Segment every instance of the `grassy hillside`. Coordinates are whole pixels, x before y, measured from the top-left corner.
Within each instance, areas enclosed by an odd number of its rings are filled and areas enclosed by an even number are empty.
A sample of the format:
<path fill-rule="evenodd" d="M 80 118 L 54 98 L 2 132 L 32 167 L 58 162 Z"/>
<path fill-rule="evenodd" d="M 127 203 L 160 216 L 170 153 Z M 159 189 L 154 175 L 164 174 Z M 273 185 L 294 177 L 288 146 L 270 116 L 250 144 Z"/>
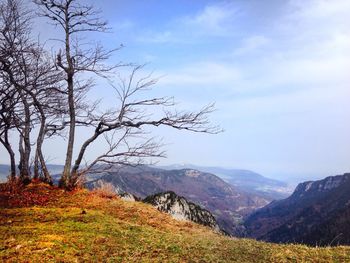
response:
<path fill-rule="evenodd" d="M 146 262 L 299 262 L 350 262 L 350 247 L 322 248 L 311 248 L 299 245 L 281 245 L 271 244 L 245 239 L 234 239 L 222 236 L 213 232 L 209 229 L 192 223 L 176 221 L 166 214 L 161 213 L 149 205 L 136 202 L 128 202 L 115 198 L 106 198 L 100 194 L 82 190 L 68 193 L 58 189 L 37 183 L 10 195 L 2 185 L 0 191 L 0 262 L 7 262 Z"/>

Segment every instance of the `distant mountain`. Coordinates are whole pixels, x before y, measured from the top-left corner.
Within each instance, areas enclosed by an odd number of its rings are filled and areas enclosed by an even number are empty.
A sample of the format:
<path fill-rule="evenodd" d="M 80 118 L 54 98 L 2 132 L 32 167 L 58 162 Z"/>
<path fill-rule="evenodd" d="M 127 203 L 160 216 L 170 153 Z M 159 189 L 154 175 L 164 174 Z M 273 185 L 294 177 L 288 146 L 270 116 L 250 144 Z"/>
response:
<path fill-rule="evenodd" d="M 165 170 L 156 168 L 146 167 L 131 168 L 127 167 L 115 172 L 109 172 L 102 176 L 99 180 L 111 183 L 124 191 L 135 195 L 144 198 L 149 195 L 167 191 L 172 191 L 201 206 L 213 213 L 221 229 L 232 235 L 241 235 L 245 232 L 241 224 L 243 217 L 255 210 L 269 203 L 272 199 L 252 194 L 248 194 L 236 188 L 215 175 L 191 169 L 173 170 Z M 87 184 L 91 187 L 95 182 L 92 181 Z"/>
<path fill-rule="evenodd" d="M 244 191 L 251 193 L 262 195 L 268 198 L 276 199 L 280 199 L 288 197 L 292 192 L 294 188 L 288 187 L 287 183 L 277 180 L 265 177 L 255 172 L 249 170 L 237 169 L 230 169 L 218 167 L 211 167 L 199 166 L 188 164 L 183 165 L 178 165 L 164 166 L 161 168 L 168 169 L 179 169 L 184 168 L 200 170 L 201 171 L 214 174 L 236 187 Z"/>
<path fill-rule="evenodd" d="M 280 199 L 285 198 L 291 194 L 293 189 L 292 189 L 284 182 L 268 178 L 252 171 L 239 169 L 229 169 L 217 167 L 209 167 L 188 164 L 184 165 L 177 165 L 153 167 L 144 166 L 127 168 L 129 172 L 132 170 L 136 172 L 143 171 L 146 169 L 150 170 L 155 169 L 171 170 L 192 169 L 214 174 L 232 185 L 236 188 L 248 193 L 256 194 L 260 196 L 264 196 L 268 199 Z M 63 165 L 59 165 L 47 164 L 48 168 L 55 182 L 57 184 L 63 170 Z M 0 182 L 6 180 L 10 169 L 9 165 L 0 165 Z M 88 174 L 86 180 L 89 181 L 97 179 L 103 175 L 99 173 L 97 174 Z"/>
<path fill-rule="evenodd" d="M 0 182 L 4 182 L 6 181 L 8 176 L 10 173 L 10 167 L 11 166 L 7 165 L 0 164 Z"/>
<path fill-rule="evenodd" d="M 264 207 L 249 215 L 245 221 L 245 225 L 249 236 L 262 240 L 280 243 L 300 243 L 323 246 L 324 245 L 350 244 L 350 173 L 342 175 L 333 176 L 317 181 L 310 181 L 299 184 L 292 195 L 288 198 L 283 200 L 275 201 Z"/>
<path fill-rule="evenodd" d="M 63 170 L 63 165 L 48 164 L 47 167 L 54 180 L 59 178 Z M 8 176 L 10 172 L 10 165 L 0 164 L 0 182 L 2 182 L 6 181 Z"/>

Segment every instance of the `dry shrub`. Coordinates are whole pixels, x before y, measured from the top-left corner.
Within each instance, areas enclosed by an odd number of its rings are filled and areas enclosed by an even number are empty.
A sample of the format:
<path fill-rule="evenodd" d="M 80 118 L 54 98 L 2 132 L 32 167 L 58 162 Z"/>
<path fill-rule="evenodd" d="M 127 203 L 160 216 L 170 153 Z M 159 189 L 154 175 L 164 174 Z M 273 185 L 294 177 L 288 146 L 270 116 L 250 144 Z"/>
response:
<path fill-rule="evenodd" d="M 110 183 L 103 181 L 98 181 L 96 186 L 94 190 L 92 191 L 95 193 L 99 196 L 105 198 L 115 198 L 117 195 L 115 189 L 115 187 Z"/>

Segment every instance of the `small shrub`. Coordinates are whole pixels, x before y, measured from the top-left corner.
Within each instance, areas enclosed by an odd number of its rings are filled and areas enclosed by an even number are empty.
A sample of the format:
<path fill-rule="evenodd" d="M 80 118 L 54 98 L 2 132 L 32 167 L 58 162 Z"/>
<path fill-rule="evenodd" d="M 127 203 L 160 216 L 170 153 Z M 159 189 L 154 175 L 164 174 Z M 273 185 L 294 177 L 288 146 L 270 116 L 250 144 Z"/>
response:
<path fill-rule="evenodd" d="M 99 196 L 105 198 L 114 198 L 117 196 L 115 188 L 112 184 L 104 181 L 98 181 L 96 186 L 94 190 L 92 191 L 95 193 Z"/>

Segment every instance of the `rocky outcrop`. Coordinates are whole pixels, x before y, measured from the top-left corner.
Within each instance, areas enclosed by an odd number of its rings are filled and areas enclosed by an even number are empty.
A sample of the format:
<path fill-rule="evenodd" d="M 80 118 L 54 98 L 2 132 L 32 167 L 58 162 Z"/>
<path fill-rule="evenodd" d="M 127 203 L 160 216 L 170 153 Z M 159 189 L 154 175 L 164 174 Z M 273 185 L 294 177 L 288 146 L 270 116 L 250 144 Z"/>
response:
<path fill-rule="evenodd" d="M 141 201 L 139 200 L 141 199 L 132 194 L 125 192 L 118 194 L 121 199 L 127 201 L 133 202 L 137 201 Z"/>
<path fill-rule="evenodd" d="M 315 181 L 310 181 L 301 183 L 298 185 L 293 193 L 292 197 L 296 198 L 297 197 L 301 197 L 305 195 L 313 195 L 317 194 L 321 192 L 327 192 L 339 187 L 341 185 L 346 182 L 350 180 L 350 174 L 345 174 L 343 175 L 331 176 L 324 178 L 326 179 Z"/>
<path fill-rule="evenodd" d="M 220 230 L 217 224 L 215 217 L 208 211 L 193 203 L 188 201 L 183 197 L 179 196 L 171 191 L 160 193 L 146 197 L 143 201 L 146 203 L 152 204 L 154 206 L 159 210 L 170 214 L 174 218 L 178 220 L 187 220 L 192 221 L 196 223 L 210 227 L 218 231 Z"/>

